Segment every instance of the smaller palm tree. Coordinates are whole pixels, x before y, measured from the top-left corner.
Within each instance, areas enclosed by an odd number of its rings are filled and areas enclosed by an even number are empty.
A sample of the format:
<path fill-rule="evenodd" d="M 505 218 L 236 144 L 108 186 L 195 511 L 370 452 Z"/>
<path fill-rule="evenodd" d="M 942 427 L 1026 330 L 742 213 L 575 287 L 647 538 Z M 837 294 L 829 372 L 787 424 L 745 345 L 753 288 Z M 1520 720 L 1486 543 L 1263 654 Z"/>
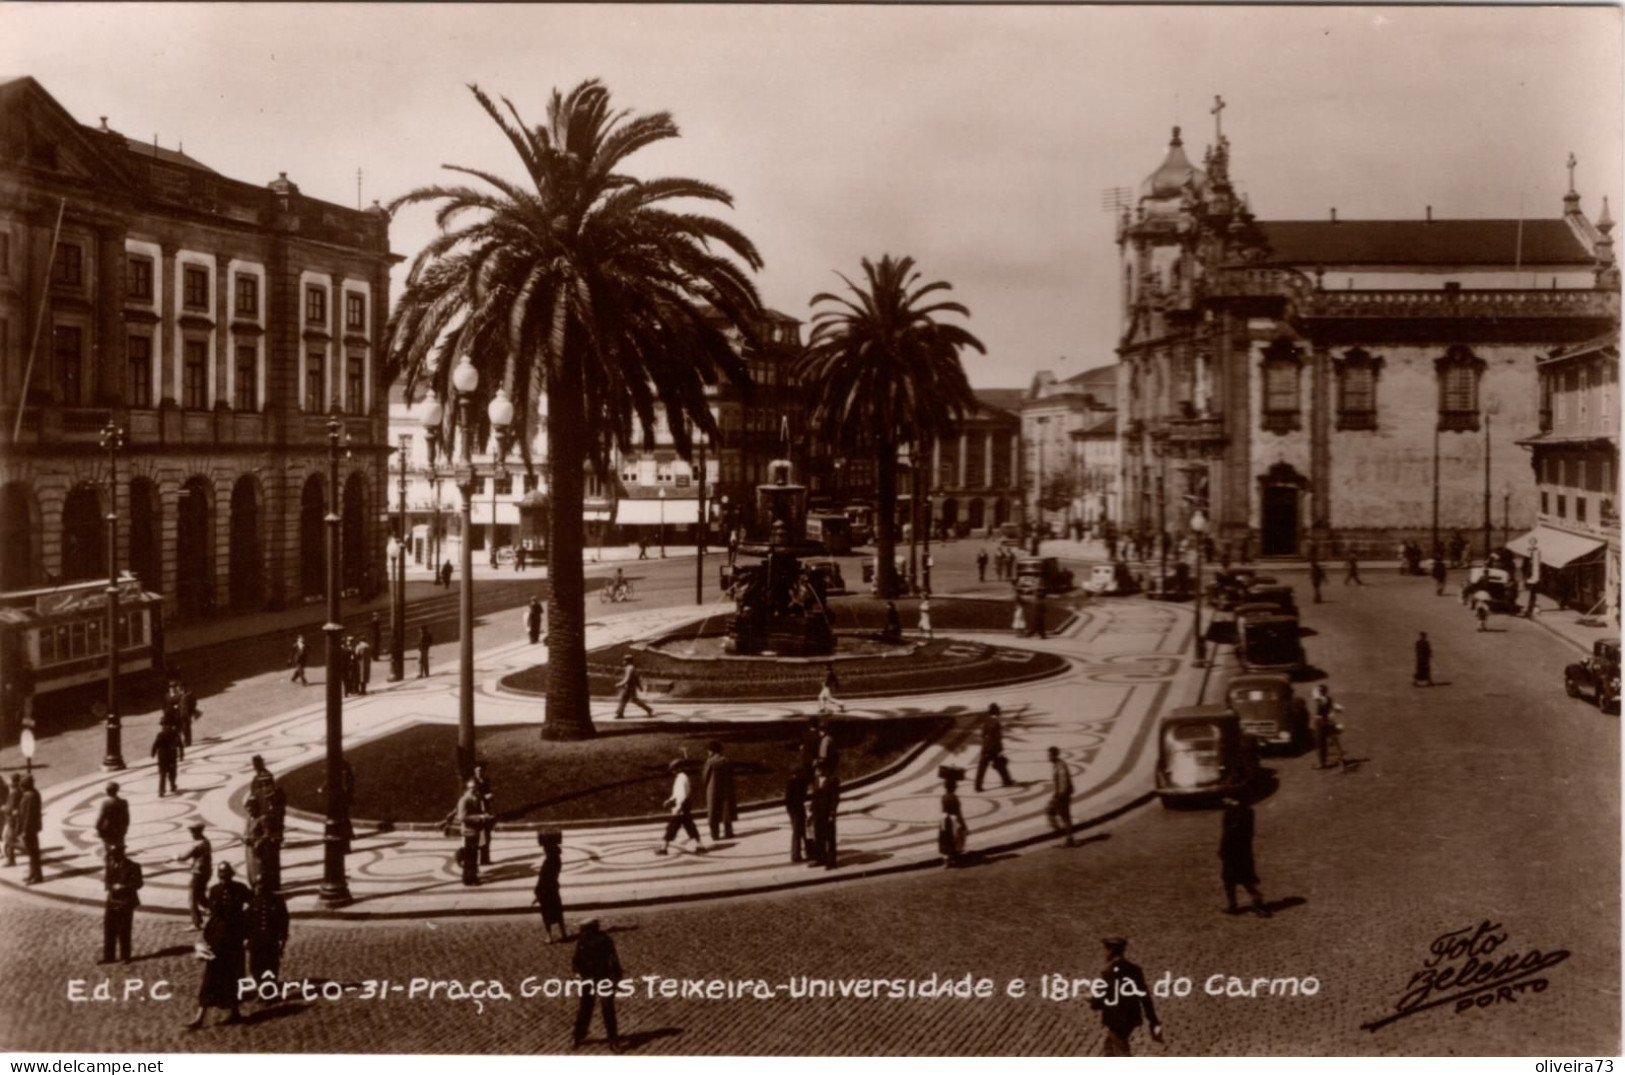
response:
<path fill-rule="evenodd" d="M 985 355 L 984 345 L 964 327 L 935 320 L 942 314 L 971 315 L 963 304 L 951 301 L 921 304 L 931 294 L 952 290 L 944 280 L 924 284 L 912 258 L 885 256 L 876 264 L 864 258 L 865 287 L 841 275 L 852 297 L 823 292 L 812 297 L 811 305 L 829 304 L 815 313 L 807 350 L 797 367 L 798 379 L 810 392 L 811 424 L 827 441 L 845 449 L 873 451 L 877 476 L 877 592 L 886 599 L 897 596 L 895 511 L 899 445 L 908 443 L 917 449 L 946 434 L 976 403 L 958 355 L 967 346 Z"/>

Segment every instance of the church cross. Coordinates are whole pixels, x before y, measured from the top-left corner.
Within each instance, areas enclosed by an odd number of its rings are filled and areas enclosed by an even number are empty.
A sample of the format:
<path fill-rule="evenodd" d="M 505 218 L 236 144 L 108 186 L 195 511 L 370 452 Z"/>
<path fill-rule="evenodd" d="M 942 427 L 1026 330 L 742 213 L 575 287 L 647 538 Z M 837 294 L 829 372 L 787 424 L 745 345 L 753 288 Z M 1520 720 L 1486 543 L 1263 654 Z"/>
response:
<path fill-rule="evenodd" d="M 1566 164 L 1569 175 L 1569 188 L 1571 192 L 1575 189 L 1574 182 L 1574 171 L 1577 164 L 1577 160 L 1572 150 L 1568 156 Z"/>
<path fill-rule="evenodd" d="M 1222 140 L 1222 111 L 1228 106 L 1221 96 L 1215 94 L 1215 103 L 1210 112 L 1215 118 L 1215 123 L 1216 141 Z"/>

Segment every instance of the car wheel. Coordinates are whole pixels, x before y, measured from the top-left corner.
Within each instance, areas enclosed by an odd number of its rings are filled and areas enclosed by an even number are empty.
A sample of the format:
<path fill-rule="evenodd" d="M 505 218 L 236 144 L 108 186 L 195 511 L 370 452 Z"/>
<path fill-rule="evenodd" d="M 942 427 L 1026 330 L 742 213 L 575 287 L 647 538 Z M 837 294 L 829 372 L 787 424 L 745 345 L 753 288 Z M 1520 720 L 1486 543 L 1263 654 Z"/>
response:
<path fill-rule="evenodd" d="M 1573 678 L 1565 677 L 1565 689 L 1569 698 L 1579 698 L 1580 692 Z"/>

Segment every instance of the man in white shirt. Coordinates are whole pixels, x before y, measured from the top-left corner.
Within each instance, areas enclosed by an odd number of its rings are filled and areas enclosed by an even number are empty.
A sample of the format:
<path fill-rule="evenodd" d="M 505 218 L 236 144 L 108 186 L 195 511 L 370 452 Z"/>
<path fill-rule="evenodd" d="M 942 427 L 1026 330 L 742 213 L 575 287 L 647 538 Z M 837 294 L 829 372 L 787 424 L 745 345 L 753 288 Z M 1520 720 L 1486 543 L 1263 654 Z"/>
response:
<path fill-rule="evenodd" d="M 694 842 L 696 853 L 703 854 L 705 849 L 692 816 L 692 787 L 685 763 L 681 758 L 670 762 L 669 770 L 675 775 L 670 797 L 666 801 L 672 812 L 666 826 L 662 846 L 655 852 L 660 855 L 668 854 L 670 844 L 681 828 Z"/>

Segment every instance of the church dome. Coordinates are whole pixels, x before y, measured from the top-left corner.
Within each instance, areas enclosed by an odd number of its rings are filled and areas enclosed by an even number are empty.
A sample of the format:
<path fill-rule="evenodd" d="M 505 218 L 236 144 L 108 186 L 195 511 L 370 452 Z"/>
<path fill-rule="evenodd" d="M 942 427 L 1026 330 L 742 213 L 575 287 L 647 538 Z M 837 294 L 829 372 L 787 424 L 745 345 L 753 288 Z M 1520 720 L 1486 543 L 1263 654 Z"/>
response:
<path fill-rule="evenodd" d="M 1164 162 L 1141 184 L 1140 199 L 1163 200 L 1181 196 L 1188 181 L 1199 191 L 1206 187 L 1207 177 L 1205 173 L 1191 164 L 1184 151 L 1179 129 L 1176 125 L 1173 130 L 1168 152 Z"/>

